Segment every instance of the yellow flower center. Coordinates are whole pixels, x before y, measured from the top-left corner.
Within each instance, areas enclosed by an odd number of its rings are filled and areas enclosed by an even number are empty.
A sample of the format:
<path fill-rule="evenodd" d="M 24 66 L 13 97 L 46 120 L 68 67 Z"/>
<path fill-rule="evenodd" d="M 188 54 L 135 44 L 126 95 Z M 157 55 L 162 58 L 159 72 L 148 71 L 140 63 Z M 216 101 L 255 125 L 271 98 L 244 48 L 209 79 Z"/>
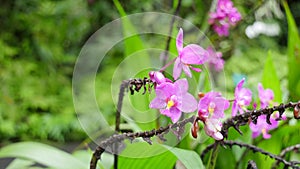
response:
<path fill-rule="evenodd" d="M 167 109 L 170 109 L 173 105 L 174 107 L 174 103 L 175 104 L 173 100 L 169 100 L 167 103 Z"/>
<path fill-rule="evenodd" d="M 264 128 L 261 130 L 263 134 L 266 134 L 267 132 L 265 128 Z"/>
<path fill-rule="evenodd" d="M 209 105 L 208 109 L 209 113 L 213 114 L 216 106 L 215 103 L 211 102 Z"/>

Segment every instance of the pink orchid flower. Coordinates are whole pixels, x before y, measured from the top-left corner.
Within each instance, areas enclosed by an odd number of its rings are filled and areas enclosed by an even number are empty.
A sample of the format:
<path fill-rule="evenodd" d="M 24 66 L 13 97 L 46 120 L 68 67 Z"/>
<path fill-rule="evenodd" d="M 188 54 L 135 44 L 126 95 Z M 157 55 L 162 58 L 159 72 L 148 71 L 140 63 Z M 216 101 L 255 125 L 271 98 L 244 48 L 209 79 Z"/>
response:
<path fill-rule="evenodd" d="M 237 8 L 235 8 L 232 1 L 230 0 L 218 0 L 217 6 L 215 12 L 210 13 L 210 17 L 208 22 L 212 25 L 213 29 L 220 37 L 229 35 L 229 32 L 230 26 L 235 26 L 237 22 L 241 20 L 241 15 L 238 11 Z"/>
<path fill-rule="evenodd" d="M 216 140 L 221 140 L 223 139 L 223 135 L 221 133 L 222 124 L 220 120 L 212 118 L 209 118 L 205 120 L 204 125 L 205 123 L 204 127 L 205 133 L 209 136 L 213 137 Z"/>
<path fill-rule="evenodd" d="M 229 108 L 230 104 L 228 100 L 221 96 L 221 93 L 217 92 L 208 92 L 199 100 L 198 109 L 198 115 L 199 117 L 204 119 L 209 118 L 213 118 L 217 119 L 225 117 L 224 116 L 224 111 Z"/>
<path fill-rule="evenodd" d="M 235 116 L 239 110 L 239 113 L 243 114 L 246 106 L 250 105 L 250 104 L 252 100 L 252 93 L 250 89 L 244 88 L 243 89 L 243 85 L 245 81 L 244 77 L 237 85 L 235 89 L 235 97 L 234 102 L 232 108 L 232 116 Z"/>
<path fill-rule="evenodd" d="M 192 76 L 190 69 L 199 72 L 202 70 L 191 66 L 191 64 L 198 65 L 204 64 L 204 63 L 207 59 L 207 51 L 200 46 L 195 44 L 190 44 L 184 47 L 183 46 L 183 31 L 180 27 L 176 40 L 176 45 L 178 53 L 178 57 L 176 58 L 173 70 L 173 76 L 175 80 L 178 79 L 182 71 L 183 70 L 188 77 Z"/>
<path fill-rule="evenodd" d="M 155 90 L 156 94 L 156 98 L 150 102 L 149 108 L 160 109 L 160 113 L 169 117 L 170 117 L 173 123 L 177 122 L 181 116 L 182 112 L 183 112 L 187 113 L 195 111 L 197 108 L 197 102 L 195 98 L 190 94 L 188 92 L 188 83 L 186 79 L 182 79 L 178 80 L 174 83 L 168 82 L 164 82 L 157 86 Z"/>
<path fill-rule="evenodd" d="M 204 129 L 207 135 L 214 138 L 216 140 L 221 140 L 223 139 L 223 135 L 221 133 L 222 122 L 219 120 L 224 117 L 224 111 L 229 108 L 230 104 L 228 100 L 227 100 L 221 96 L 221 93 L 217 92 L 208 92 L 199 100 L 198 109 L 198 116 L 200 119 L 204 124 Z"/>
<path fill-rule="evenodd" d="M 250 128 L 252 131 L 252 138 L 256 138 L 257 137 L 261 134 L 262 134 L 264 139 L 268 139 L 272 136 L 267 132 L 278 127 L 278 121 L 276 121 L 271 115 L 270 119 L 271 125 L 266 122 L 266 115 L 260 115 L 257 120 L 257 124 L 254 124 L 252 121 L 250 124 Z"/>
<path fill-rule="evenodd" d="M 259 83 L 258 86 L 259 99 L 260 99 L 261 108 L 265 108 L 273 101 L 274 97 L 274 92 L 270 89 L 264 89 L 261 83 Z"/>
<path fill-rule="evenodd" d="M 209 54 L 208 58 L 208 62 L 210 67 L 215 69 L 217 71 L 221 71 L 224 67 L 224 60 L 222 58 L 222 53 L 220 52 L 215 52 L 211 46 L 210 45 L 207 49 L 208 54 Z"/>

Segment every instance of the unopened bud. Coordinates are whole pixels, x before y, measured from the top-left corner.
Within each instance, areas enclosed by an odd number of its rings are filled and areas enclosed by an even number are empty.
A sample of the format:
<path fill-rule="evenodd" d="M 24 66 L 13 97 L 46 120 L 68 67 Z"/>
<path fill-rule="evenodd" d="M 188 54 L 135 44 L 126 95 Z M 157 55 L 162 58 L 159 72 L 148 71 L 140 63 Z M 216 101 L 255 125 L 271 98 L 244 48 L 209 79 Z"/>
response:
<path fill-rule="evenodd" d="M 199 100 L 200 99 L 205 96 L 205 93 L 199 92 L 198 95 Z"/>
<path fill-rule="evenodd" d="M 198 133 L 199 129 L 199 126 L 198 121 L 194 121 L 193 125 L 191 129 L 191 133 L 194 138 L 197 138 Z"/>
<path fill-rule="evenodd" d="M 300 111 L 299 104 L 297 104 L 294 108 L 294 113 L 293 111 L 294 115 L 295 120 L 296 119 L 300 119 L 299 112 Z"/>

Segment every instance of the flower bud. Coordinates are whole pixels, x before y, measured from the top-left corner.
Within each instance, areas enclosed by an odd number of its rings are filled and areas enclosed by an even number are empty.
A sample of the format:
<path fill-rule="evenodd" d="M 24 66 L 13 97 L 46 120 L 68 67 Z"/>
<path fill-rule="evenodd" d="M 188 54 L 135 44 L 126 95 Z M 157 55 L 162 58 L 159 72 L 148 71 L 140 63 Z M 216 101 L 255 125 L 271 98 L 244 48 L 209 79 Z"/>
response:
<path fill-rule="evenodd" d="M 197 138 L 197 136 L 199 129 L 199 125 L 197 121 L 198 120 L 194 121 L 193 125 L 191 129 L 191 133 L 194 138 Z"/>
<path fill-rule="evenodd" d="M 162 73 L 157 71 L 151 71 L 150 73 L 149 71 L 149 76 L 152 81 L 157 83 L 158 84 L 162 83 L 166 81 L 166 79 Z"/>
<path fill-rule="evenodd" d="M 298 103 L 294 108 L 294 113 L 293 111 L 294 115 L 295 120 L 296 119 L 300 119 L 299 113 L 300 109 Z"/>
<path fill-rule="evenodd" d="M 205 96 L 205 93 L 201 92 L 198 93 L 198 98 L 200 99 Z"/>

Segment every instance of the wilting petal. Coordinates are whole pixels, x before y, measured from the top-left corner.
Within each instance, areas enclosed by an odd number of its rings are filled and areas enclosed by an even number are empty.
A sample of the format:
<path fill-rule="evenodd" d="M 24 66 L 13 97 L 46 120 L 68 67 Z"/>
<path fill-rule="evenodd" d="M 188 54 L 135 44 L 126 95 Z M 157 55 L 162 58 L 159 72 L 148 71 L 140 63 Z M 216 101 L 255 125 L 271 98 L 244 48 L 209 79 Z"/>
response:
<path fill-rule="evenodd" d="M 183 48 L 181 55 L 181 61 L 186 64 L 203 64 L 207 59 L 207 55 L 208 57 L 207 51 L 200 46 L 195 44 L 190 44 Z"/>
<path fill-rule="evenodd" d="M 223 139 L 223 135 L 219 132 L 217 132 L 213 134 L 212 137 L 216 140 L 222 140 Z"/>
<path fill-rule="evenodd" d="M 181 27 L 179 31 L 180 32 L 178 32 L 176 40 L 176 44 L 177 50 L 179 54 L 179 56 L 182 51 L 183 47 L 183 31 Z"/>
<path fill-rule="evenodd" d="M 177 57 L 174 64 L 173 72 L 173 76 L 176 81 L 179 77 L 181 73 L 182 69 L 182 64 L 179 57 Z"/>

